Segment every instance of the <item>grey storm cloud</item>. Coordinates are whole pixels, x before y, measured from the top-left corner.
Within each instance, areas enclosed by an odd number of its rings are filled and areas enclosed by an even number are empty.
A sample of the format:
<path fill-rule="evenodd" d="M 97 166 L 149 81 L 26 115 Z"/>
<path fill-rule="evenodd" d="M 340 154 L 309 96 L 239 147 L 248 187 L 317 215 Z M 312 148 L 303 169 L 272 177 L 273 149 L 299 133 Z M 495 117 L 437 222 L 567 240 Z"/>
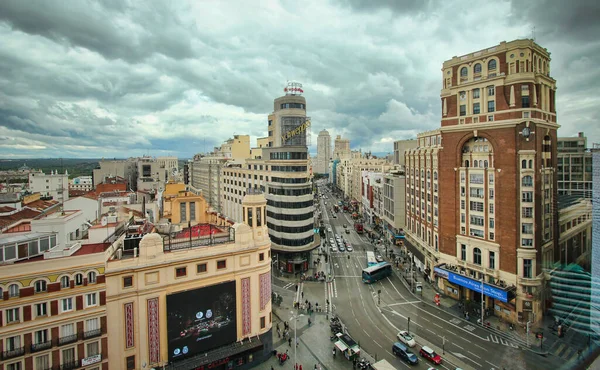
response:
<path fill-rule="evenodd" d="M 592 142 L 600 140 L 597 88 L 600 70 L 594 66 L 600 52 L 596 35 L 600 34 L 599 7 L 593 0 L 568 3 L 540 0 L 524 3 L 508 0 L 470 6 L 458 1 L 375 1 L 341 0 L 296 2 L 194 1 L 179 2 L 118 0 L 44 1 L 36 2 L 0 0 L 0 149 L 0 157 L 116 157 L 145 154 L 173 154 L 185 158 L 218 144 L 238 133 L 261 137 L 267 134 L 267 117 L 288 79 L 304 83 L 313 139 L 311 149 L 314 153 L 317 133 L 322 129 L 351 139 L 351 148 L 384 152 L 391 152 L 393 140 L 412 138 L 419 132 L 438 128 L 441 116 L 440 92 L 442 75 L 440 69 L 444 60 L 510 40 L 532 36 L 552 53 L 551 71 L 559 86 L 557 101 L 562 135 L 570 136 L 584 130 Z"/>

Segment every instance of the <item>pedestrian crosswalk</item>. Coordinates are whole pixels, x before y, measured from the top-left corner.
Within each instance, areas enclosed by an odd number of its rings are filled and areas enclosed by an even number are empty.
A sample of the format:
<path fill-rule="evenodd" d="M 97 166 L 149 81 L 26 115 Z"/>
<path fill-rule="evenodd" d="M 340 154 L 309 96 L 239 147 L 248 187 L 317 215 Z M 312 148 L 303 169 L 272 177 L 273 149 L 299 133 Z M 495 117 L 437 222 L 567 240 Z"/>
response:
<path fill-rule="evenodd" d="M 575 348 L 569 346 L 565 343 L 560 343 L 559 345 L 555 346 L 551 352 L 553 354 L 556 356 L 561 358 L 567 361 L 569 361 L 573 359 L 576 359 L 578 355 L 578 350 Z"/>

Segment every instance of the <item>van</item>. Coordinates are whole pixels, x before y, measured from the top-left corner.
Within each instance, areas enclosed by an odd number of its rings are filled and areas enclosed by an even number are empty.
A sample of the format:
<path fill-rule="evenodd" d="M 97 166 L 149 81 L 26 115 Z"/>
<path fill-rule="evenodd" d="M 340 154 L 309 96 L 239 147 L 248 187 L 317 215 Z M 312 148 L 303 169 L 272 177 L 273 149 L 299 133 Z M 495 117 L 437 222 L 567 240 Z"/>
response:
<path fill-rule="evenodd" d="M 416 365 L 419 361 L 418 358 L 414 353 L 410 351 L 408 347 L 402 343 L 398 342 L 397 342 L 393 344 L 392 349 L 393 354 L 399 357 L 404 361 L 412 365 Z"/>

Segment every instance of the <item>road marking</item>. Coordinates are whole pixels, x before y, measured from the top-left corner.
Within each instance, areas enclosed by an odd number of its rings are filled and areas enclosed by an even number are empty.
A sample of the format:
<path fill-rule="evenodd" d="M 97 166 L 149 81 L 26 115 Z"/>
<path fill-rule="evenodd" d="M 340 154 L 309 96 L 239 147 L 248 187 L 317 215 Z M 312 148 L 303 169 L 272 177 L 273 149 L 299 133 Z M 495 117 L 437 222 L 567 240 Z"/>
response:
<path fill-rule="evenodd" d="M 480 359 L 482 358 L 480 357 L 479 356 L 475 354 L 470 351 L 467 351 L 467 352 L 476 357 Z"/>
<path fill-rule="evenodd" d="M 461 320 L 457 318 L 454 318 L 448 321 L 452 322 L 450 323 L 457 324 L 461 324 L 462 322 Z"/>
<path fill-rule="evenodd" d="M 426 330 L 435 335 L 437 335 L 435 332 L 427 328 Z"/>
<path fill-rule="evenodd" d="M 483 347 L 478 345 L 479 344 L 473 343 L 472 344 L 484 350 L 485 351 L 487 351 L 487 349 Z"/>
<path fill-rule="evenodd" d="M 381 348 L 383 348 L 379 343 L 374 340 L 372 341 L 379 346 Z"/>
<path fill-rule="evenodd" d="M 365 332 L 367 331 L 363 329 L 363 332 L 370 338 L 371 337 L 368 332 Z"/>
<path fill-rule="evenodd" d="M 336 275 L 336 279 L 339 278 L 361 278 L 361 276 L 357 275 L 356 276 L 352 275 Z"/>
<path fill-rule="evenodd" d="M 404 305 L 407 304 L 411 304 L 420 303 L 420 301 L 406 301 L 408 302 L 404 302 L 398 303 L 390 304 L 386 305 L 389 307 L 394 306 Z"/>
<path fill-rule="evenodd" d="M 398 316 L 403 317 L 401 318 L 407 319 L 407 317 L 399 313 L 394 310 L 388 310 L 390 311 L 386 311 Z M 411 324 L 414 324 L 420 327 L 422 327 L 422 326 L 413 320 L 411 320 Z M 381 309 L 380 310 L 381 312 Z"/>
<path fill-rule="evenodd" d="M 431 322 L 432 324 L 440 328 L 444 328 L 442 326 L 434 322 Z"/>
<path fill-rule="evenodd" d="M 452 343 L 453 345 L 457 347 L 462 349 L 463 351 L 464 349 L 464 348 L 460 346 L 455 343 Z"/>
<path fill-rule="evenodd" d="M 288 289 L 294 285 L 294 283 L 289 283 L 284 286 L 283 285 L 283 289 Z"/>
<path fill-rule="evenodd" d="M 468 360 L 478 365 L 480 369 L 483 366 L 479 363 L 473 360 L 467 356 L 463 355 L 464 354 L 453 352 L 449 352 L 451 353 L 455 356 L 464 360 Z"/>
<path fill-rule="evenodd" d="M 486 360 L 486 362 L 494 368 L 498 365 L 491 363 L 490 362 Z"/>
<path fill-rule="evenodd" d="M 471 332 L 475 330 L 475 326 L 474 328 L 472 325 L 468 325 L 464 327 L 465 329 L 470 331 Z"/>

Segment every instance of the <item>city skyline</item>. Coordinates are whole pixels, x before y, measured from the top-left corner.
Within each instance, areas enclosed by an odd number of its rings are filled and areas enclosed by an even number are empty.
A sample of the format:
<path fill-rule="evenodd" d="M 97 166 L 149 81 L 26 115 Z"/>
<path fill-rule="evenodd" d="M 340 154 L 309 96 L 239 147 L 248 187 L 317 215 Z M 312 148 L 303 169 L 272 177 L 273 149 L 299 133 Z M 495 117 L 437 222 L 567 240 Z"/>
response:
<path fill-rule="evenodd" d="M 557 101 L 559 136 L 573 136 L 584 130 L 591 145 L 600 141 L 593 93 L 598 71 L 591 65 L 598 48 L 593 42 L 595 3 L 580 1 L 576 7 L 541 1 L 523 6 L 506 2 L 487 4 L 463 12 L 452 2 L 363 5 L 350 1 L 317 2 L 309 6 L 275 2 L 241 11 L 244 3 L 179 3 L 167 6 L 163 4 L 79 2 L 68 6 L 53 2 L 35 4 L 9 1 L 0 3 L 0 70 L 4 71 L 0 91 L 0 157 L 9 158 L 79 157 L 84 158 L 174 155 L 184 159 L 209 150 L 236 134 L 250 134 L 252 141 L 267 135 L 266 124 L 273 98 L 282 95 L 286 80 L 303 82 L 312 124 L 310 152 L 315 155 L 318 132 L 326 128 L 333 139 L 338 135 L 351 140 L 351 148 L 378 153 L 392 153 L 394 140 L 415 138 L 417 133 L 438 127 L 441 117 L 440 82 L 442 62 L 456 55 L 461 55 L 509 40 L 532 37 L 551 52 L 553 77 L 559 80 Z"/>

